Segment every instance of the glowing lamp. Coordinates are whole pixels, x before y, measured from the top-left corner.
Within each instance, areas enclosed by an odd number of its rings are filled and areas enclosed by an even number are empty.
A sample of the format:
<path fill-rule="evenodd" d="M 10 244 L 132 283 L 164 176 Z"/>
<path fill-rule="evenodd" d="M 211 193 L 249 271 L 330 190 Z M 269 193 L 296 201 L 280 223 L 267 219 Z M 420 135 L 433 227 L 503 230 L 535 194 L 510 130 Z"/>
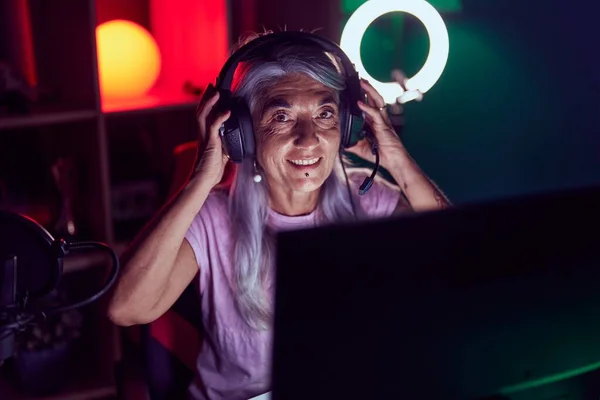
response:
<path fill-rule="evenodd" d="M 161 58 L 159 49 L 152 35 L 144 28 L 132 22 L 124 20 L 114 20 L 101 24 L 96 29 L 96 34 L 100 89 L 103 99 L 125 99 L 143 96 L 152 88 L 158 77 L 161 67 Z"/>
<path fill-rule="evenodd" d="M 391 104 L 397 101 L 404 103 L 416 98 L 415 92 L 425 93 L 436 83 L 445 68 L 449 51 L 449 39 L 446 26 L 441 16 L 431 4 L 424 0 L 369 0 L 362 4 L 351 16 L 343 29 L 340 46 L 354 64 L 360 76 L 368 80 L 378 91 L 387 103 Z M 363 36 L 369 25 L 376 19 L 389 12 L 405 12 L 413 15 L 422 22 L 428 33 L 430 46 L 428 56 L 421 70 L 406 82 L 407 93 L 395 82 L 379 82 L 369 75 L 361 62 L 360 49 Z"/>

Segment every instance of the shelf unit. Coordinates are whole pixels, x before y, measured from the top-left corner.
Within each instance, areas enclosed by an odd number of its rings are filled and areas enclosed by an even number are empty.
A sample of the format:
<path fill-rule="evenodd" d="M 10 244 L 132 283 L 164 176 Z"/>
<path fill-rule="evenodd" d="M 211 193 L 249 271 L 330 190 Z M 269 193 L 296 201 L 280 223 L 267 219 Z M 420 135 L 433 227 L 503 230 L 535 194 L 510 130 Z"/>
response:
<path fill-rule="evenodd" d="M 103 102 L 99 90 L 96 54 L 95 28 L 101 23 L 114 19 L 126 19 L 142 25 L 154 35 L 163 54 L 164 71 L 173 71 L 183 65 L 194 77 L 192 85 L 201 86 L 213 81 L 224 62 L 230 46 L 241 35 L 287 25 L 291 29 L 320 29 L 321 34 L 334 40 L 339 40 L 340 1 L 328 1 L 314 0 L 286 3 L 285 7 L 275 0 L 59 0 L 0 0 L 0 37 L 10 38 L 0 42 L 0 61 L 7 61 L 39 88 L 39 97 L 27 114 L 8 115 L 0 102 L 0 207 L 29 215 L 41 223 L 55 236 L 53 216 L 57 213 L 58 198 L 50 167 L 61 157 L 75 160 L 75 206 L 73 210 L 78 231 L 77 239 L 103 241 L 120 252 L 167 197 L 173 165 L 172 152 L 176 146 L 196 138 L 195 111 L 198 98 L 182 91 L 184 83 L 162 73 L 155 87 L 145 97 L 125 102 Z M 104 316 L 105 299 L 84 309 L 91 327 L 83 338 L 82 357 L 92 361 L 76 363 L 74 370 L 81 372 L 58 393 L 42 399 L 50 400 L 67 399 L 79 400 L 115 398 L 117 390 L 114 365 L 122 358 L 120 331 Z M 96 253 L 66 257 L 64 264 L 64 280 L 100 285 L 108 257 Z M 30 399 L 18 389 L 4 367 L 0 367 L 0 398 Z M 163 46 L 178 37 L 192 38 L 193 43 L 186 43 L 188 51 Z"/>
<path fill-rule="evenodd" d="M 58 2 L 42 0 L 13 0 L 0 5 L 0 34 L 7 33 L 12 40 L 0 43 L 0 60 L 7 61 L 39 88 L 39 97 L 25 114 L 8 114 L 0 103 L 0 208 L 26 214 L 37 220 L 56 237 L 62 235 L 53 228 L 60 199 L 50 168 L 60 157 L 74 160 L 74 218 L 78 232 L 74 240 L 94 240 L 107 243 L 119 253 L 166 199 L 173 162 L 172 155 L 175 146 L 196 138 L 195 110 L 199 97 L 184 92 L 182 83 L 165 85 L 162 74 L 155 88 L 144 97 L 128 101 L 103 101 L 99 90 L 95 30 L 100 23 L 119 18 L 131 20 L 152 31 L 153 24 L 167 25 L 151 15 L 151 7 L 177 7 L 183 5 L 157 0 L 62 0 Z M 120 330 L 106 319 L 104 299 L 82 309 L 90 326 L 82 337 L 81 359 L 73 365 L 74 377 L 57 393 L 40 399 L 46 400 L 74 400 L 115 398 L 118 392 L 114 366 L 121 358 Z M 65 259 L 63 280 L 88 284 L 98 290 L 110 261 L 104 253 L 72 255 Z M 29 399 L 18 387 L 6 363 L 0 370 L 0 398 Z M 197 49 L 216 66 L 222 64 L 226 55 L 221 48 L 213 49 Z M 197 13 L 201 4 L 213 10 L 221 3 L 221 10 L 227 9 L 228 0 L 198 1 L 187 1 Z M 203 70 L 195 84 L 200 87 L 212 80 L 218 71 Z M 184 12 L 176 8 L 162 18 L 176 18 Z M 219 43 L 206 34 L 205 47 Z M 192 24 L 194 20 L 187 16 L 183 23 Z M 227 20 L 221 22 L 225 29 L 227 35 Z M 163 60 L 167 66 L 175 60 Z M 225 40 L 229 47 L 229 36 Z"/>

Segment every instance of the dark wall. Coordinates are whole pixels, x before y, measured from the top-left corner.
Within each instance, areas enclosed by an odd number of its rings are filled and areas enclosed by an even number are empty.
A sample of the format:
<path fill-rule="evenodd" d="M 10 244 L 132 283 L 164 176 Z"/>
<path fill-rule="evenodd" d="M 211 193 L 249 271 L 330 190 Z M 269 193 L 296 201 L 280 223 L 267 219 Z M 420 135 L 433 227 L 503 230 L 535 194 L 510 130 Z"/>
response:
<path fill-rule="evenodd" d="M 300 0 L 288 1 L 266 0 L 230 0 L 232 11 L 232 33 L 233 39 L 250 31 L 261 32 L 266 29 L 276 31 L 285 29 L 292 30 L 304 30 L 309 31 L 318 30 L 319 34 L 335 41 L 339 41 L 339 33 L 341 21 L 341 9 L 339 0 Z"/>
<path fill-rule="evenodd" d="M 596 20 L 600 6 L 581 0 L 567 2 L 503 0 L 488 1 L 464 0 L 462 13 L 445 17 L 451 40 L 450 58 L 443 76 L 422 102 L 407 105 L 406 143 L 422 166 L 440 183 L 457 202 L 508 196 L 546 190 L 600 183 L 600 33 Z M 414 21 L 406 24 L 402 54 L 407 71 L 415 72 L 424 60 L 429 45 L 423 27 Z"/>
<path fill-rule="evenodd" d="M 560 1 L 556 0 L 462 0 L 462 11 L 442 14 L 449 30 L 451 50 L 447 66 L 442 77 L 421 103 L 411 103 L 406 106 L 407 124 L 404 135 L 406 145 L 422 167 L 458 203 L 523 194 L 600 182 L 600 29 L 596 20 L 600 12 L 600 5 L 587 0 Z M 378 19 L 367 32 L 362 48 L 364 63 L 376 78 L 387 80 L 390 69 L 400 66 L 411 76 L 424 62 L 429 47 L 424 27 L 414 18 L 395 13 Z M 280 2 L 273 0 L 253 0 L 255 13 L 243 12 L 255 19 L 244 25 L 277 30 L 284 26 L 290 29 L 322 29 L 321 34 L 339 42 L 343 25 L 350 12 L 361 4 L 362 0 L 323 1 L 313 0 Z"/>

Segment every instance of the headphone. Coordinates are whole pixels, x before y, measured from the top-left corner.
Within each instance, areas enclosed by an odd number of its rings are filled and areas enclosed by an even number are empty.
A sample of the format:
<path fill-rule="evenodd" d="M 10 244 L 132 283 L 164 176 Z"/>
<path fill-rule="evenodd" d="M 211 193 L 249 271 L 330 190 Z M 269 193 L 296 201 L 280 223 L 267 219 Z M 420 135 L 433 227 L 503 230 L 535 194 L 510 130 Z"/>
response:
<path fill-rule="evenodd" d="M 341 141 L 340 145 L 342 149 L 354 146 L 366 135 L 363 129 L 364 121 L 363 113 L 357 105 L 357 101 L 364 98 L 360 85 L 358 73 L 350 60 L 337 44 L 329 40 L 311 33 L 298 31 L 285 31 L 261 36 L 244 45 L 229 58 L 220 72 L 216 81 L 216 89 L 220 95 L 217 107 L 222 110 L 228 109 L 232 114 L 219 130 L 224 150 L 229 159 L 235 163 L 241 163 L 245 160 L 254 158 L 256 148 L 252 117 L 248 106 L 243 98 L 233 96 L 231 86 L 236 68 L 239 63 L 250 59 L 258 55 L 267 58 L 271 57 L 269 49 L 275 46 L 286 43 L 293 43 L 317 46 L 325 52 L 331 53 L 339 57 L 344 71 L 345 79 L 345 88 L 340 94 L 339 117 L 340 123 Z"/>

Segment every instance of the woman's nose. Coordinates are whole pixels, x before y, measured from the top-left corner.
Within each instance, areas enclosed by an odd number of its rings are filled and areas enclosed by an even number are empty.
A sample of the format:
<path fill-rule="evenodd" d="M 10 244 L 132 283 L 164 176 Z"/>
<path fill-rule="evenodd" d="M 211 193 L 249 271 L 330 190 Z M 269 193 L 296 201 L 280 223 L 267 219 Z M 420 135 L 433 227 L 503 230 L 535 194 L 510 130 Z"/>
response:
<path fill-rule="evenodd" d="M 294 143 L 296 146 L 304 148 L 313 148 L 319 144 L 319 140 L 316 128 L 312 120 L 310 121 L 299 121 L 296 126 L 296 135 Z"/>

